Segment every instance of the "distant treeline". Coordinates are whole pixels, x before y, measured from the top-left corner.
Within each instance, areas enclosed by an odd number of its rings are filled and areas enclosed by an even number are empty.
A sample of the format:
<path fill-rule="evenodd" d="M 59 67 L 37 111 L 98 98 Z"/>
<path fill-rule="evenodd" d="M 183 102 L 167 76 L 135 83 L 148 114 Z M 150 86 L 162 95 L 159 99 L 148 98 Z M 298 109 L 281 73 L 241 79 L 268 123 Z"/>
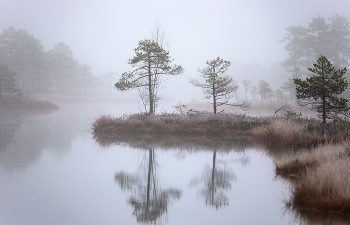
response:
<path fill-rule="evenodd" d="M 316 17 L 312 18 L 311 22 L 306 27 L 298 25 L 299 26 L 291 26 L 286 29 L 287 33 L 281 42 L 286 42 L 285 49 L 288 53 L 288 56 L 281 65 L 291 72 L 298 72 L 297 67 L 303 72 L 308 72 L 307 68 L 312 67 L 313 63 L 322 55 L 326 56 L 336 67 L 344 67 L 349 65 L 350 51 L 350 24 L 347 17 L 336 14 L 334 16 L 330 16 L 328 20 L 327 20 L 319 15 Z M 295 77 L 298 74 L 294 74 Z"/>
<path fill-rule="evenodd" d="M 61 42 L 54 45 L 52 50 L 44 51 L 41 40 L 37 39 L 26 31 L 21 29 L 17 30 L 11 26 L 6 29 L 4 29 L 0 35 L 0 62 L 8 67 L 9 70 L 16 73 L 14 77 L 19 89 L 25 93 L 44 94 L 52 93 L 55 94 L 82 94 L 110 92 L 116 79 L 116 73 L 107 73 L 102 76 L 97 77 L 92 74 L 90 66 L 85 64 L 80 64 L 73 56 L 73 52 L 69 46 Z"/>

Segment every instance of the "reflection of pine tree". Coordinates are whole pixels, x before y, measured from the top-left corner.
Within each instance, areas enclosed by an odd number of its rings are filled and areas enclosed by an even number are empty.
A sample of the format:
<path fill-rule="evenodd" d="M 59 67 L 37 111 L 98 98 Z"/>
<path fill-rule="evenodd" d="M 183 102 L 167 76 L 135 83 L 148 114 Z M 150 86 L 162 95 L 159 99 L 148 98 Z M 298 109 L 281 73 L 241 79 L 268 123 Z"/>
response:
<path fill-rule="evenodd" d="M 213 165 L 211 169 L 208 166 L 202 176 L 205 186 L 201 191 L 201 195 L 205 198 L 206 204 L 214 206 L 218 209 L 219 207 L 224 206 L 229 204 L 229 200 L 224 191 L 231 189 L 231 182 L 235 177 L 232 172 L 228 171 L 225 167 L 222 169 L 216 167 L 216 151 L 214 151 L 213 156 Z"/>
<path fill-rule="evenodd" d="M 162 216 L 166 216 L 168 207 L 170 203 L 171 199 L 179 199 L 181 196 L 181 190 L 171 188 L 165 189 L 160 188 L 159 182 L 157 181 L 156 168 L 157 162 L 156 164 L 155 158 L 154 149 L 148 149 L 148 164 L 146 160 L 143 160 L 144 164 L 141 168 L 141 175 L 137 174 L 138 175 L 127 174 L 121 171 L 115 175 L 115 180 L 123 191 L 132 191 L 136 193 L 129 198 L 129 203 L 134 207 L 133 214 L 137 219 L 137 223 L 155 223 L 162 220 Z"/>
<path fill-rule="evenodd" d="M 217 209 L 223 206 L 229 205 L 229 199 L 225 193 L 227 191 L 231 189 L 231 181 L 235 180 L 235 176 L 233 172 L 229 170 L 225 162 L 216 160 L 216 149 L 213 153 L 213 158 L 212 167 L 207 166 L 204 171 L 200 179 L 194 179 L 191 183 L 191 185 L 199 185 L 200 183 L 204 184 L 200 191 L 200 195 L 204 198 L 207 205 L 215 207 Z M 243 164 L 248 163 L 249 158 L 243 157 L 238 160 Z M 220 166 L 221 163 L 224 166 Z"/>

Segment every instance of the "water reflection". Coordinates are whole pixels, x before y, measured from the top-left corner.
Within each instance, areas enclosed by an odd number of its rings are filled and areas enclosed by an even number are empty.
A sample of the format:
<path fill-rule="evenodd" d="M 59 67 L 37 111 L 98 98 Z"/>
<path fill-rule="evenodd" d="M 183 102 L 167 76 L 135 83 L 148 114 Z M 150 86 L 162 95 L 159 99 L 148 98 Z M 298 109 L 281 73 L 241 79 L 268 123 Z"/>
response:
<path fill-rule="evenodd" d="M 290 214 L 293 219 L 295 223 L 302 225 L 314 225 L 325 224 L 329 225 L 336 224 L 341 225 L 350 224 L 350 215 L 348 214 L 344 214 L 340 212 L 326 212 L 318 210 L 297 207 L 292 205 L 288 200 L 286 203 L 285 201 L 285 214 Z"/>
<path fill-rule="evenodd" d="M 14 115 L 13 113 L 1 113 L 0 111 L 0 152 L 4 152 L 8 149 L 15 143 L 14 136 L 17 130 L 21 125 L 23 123 L 23 119 L 19 117 Z"/>
<path fill-rule="evenodd" d="M 212 166 L 206 166 L 202 174 L 201 178 L 192 180 L 191 182 L 191 186 L 195 186 L 199 187 L 200 191 L 200 195 L 204 198 L 206 205 L 214 207 L 217 209 L 221 207 L 229 205 L 229 199 L 225 192 L 231 189 L 231 182 L 236 180 L 236 176 L 233 171 L 229 167 L 227 161 L 221 160 L 217 160 L 216 156 L 218 151 L 214 150 L 213 155 Z M 249 157 L 243 156 L 239 160 L 242 164 L 246 165 L 249 161 Z"/>
<path fill-rule="evenodd" d="M 128 191 L 133 193 L 128 201 L 133 208 L 133 214 L 136 218 L 138 223 L 154 223 L 165 221 L 169 205 L 173 199 L 180 199 L 182 191 L 174 188 L 169 188 L 165 189 L 161 187 L 160 183 L 157 176 L 157 166 L 156 157 L 154 149 L 148 149 L 146 152 L 141 164 L 139 171 L 136 175 L 126 173 L 122 171 L 116 173 L 115 180 L 119 185 L 122 191 Z"/>
<path fill-rule="evenodd" d="M 21 170 L 26 168 L 34 163 L 39 161 L 41 155 L 44 150 L 52 150 L 59 154 L 65 154 L 71 149 L 72 141 L 81 131 L 82 123 L 80 110 L 65 109 L 54 112 L 42 112 L 10 111 L 0 111 L 0 164 L 1 168 L 7 171 Z"/>
<path fill-rule="evenodd" d="M 200 179 L 194 179 L 191 183 L 192 186 L 196 186 L 200 188 L 200 194 L 205 200 L 206 204 L 214 207 L 217 209 L 220 207 L 229 205 L 229 199 L 225 192 L 231 189 L 231 182 L 235 180 L 236 176 L 235 175 L 228 165 L 228 161 L 216 160 L 217 152 L 228 152 L 232 151 L 244 153 L 245 150 L 252 148 L 252 140 L 240 138 L 239 139 L 221 140 L 217 137 L 207 137 L 172 135 L 154 136 L 142 135 L 119 136 L 118 138 L 109 138 L 105 136 L 94 136 L 95 141 L 103 147 L 107 147 L 111 145 L 125 145 L 139 149 L 149 149 L 149 158 L 152 159 L 154 148 L 169 150 L 169 149 L 183 151 L 213 151 L 213 156 L 212 165 L 205 168 Z M 123 172 L 116 173 L 116 180 L 119 184 L 122 190 L 130 190 L 132 185 L 139 186 L 140 180 L 142 180 L 137 175 L 133 176 L 126 174 Z M 141 204 L 132 197 L 129 202 L 134 206 L 134 213 L 140 210 Z M 137 216 L 138 221 L 144 221 L 149 212 L 147 212 L 148 207 L 143 206 L 142 217 Z M 152 174 L 154 168 L 149 165 L 154 164 L 153 160 L 149 160 L 148 177 Z M 249 162 L 249 158 L 244 156 L 237 160 L 245 165 Z M 167 200 L 168 196 L 176 192 L 168 192 L 167 195 L 165 191 L 162 195 L 165 196 L 165 200 Z M 148 203 L 147 198 L 144 202 Z M 143 190 L 142 188 L 138 188 L 138 190 Z M 145 189 L 149 191 L 147 186 Z M 143 196 L 139 194 L 138 196 Z"/>
<path fill-rule="evenodd" d="M 118 145 L 127 146 L 138 149 L 146 149 L 153 148 L 153 149 L 174 150 L 199 151 L 208 150 L 210 151 L 217 150 L 228 152 L 232 150 L 239 152 L 244 151 L 247 149 L 251 149 L 253 143 L 250 139 L 235 137 L 237 138 L 227 139 L 221 140 L 220 137 L 214 136 L 202 136 L 180 135 L 157 135 L 139 134 L 125 135 L 121 134 L 116 137 L 112 136 L 108 136 L 99 134 L 95 134 L 93 138 L 97 144 L 104 148 L 109 147 L 113 145 Z"/>

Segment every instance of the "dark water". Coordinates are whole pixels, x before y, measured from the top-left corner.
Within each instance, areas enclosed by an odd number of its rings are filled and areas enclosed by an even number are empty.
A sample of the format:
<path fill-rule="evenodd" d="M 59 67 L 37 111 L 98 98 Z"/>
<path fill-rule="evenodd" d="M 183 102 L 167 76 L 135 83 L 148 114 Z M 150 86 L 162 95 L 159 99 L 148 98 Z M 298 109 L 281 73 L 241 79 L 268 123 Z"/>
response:
<path fill-rule="evenodd" d="M 90 136 L 89 126 L 101 112 L 101 107 L 95 105 L 80 107 L 74 106 L 64 107 L 57 112 L 44 114 L 15 112 L 7 113 L 1 112 L 0 155 L 0 224 L 19 225 L 63 224 L 67 225 L 86 224 L 202 224 L 299 224 L 291 212 L 286 211 L 284 202 L 289 196 L 288 184 L 275 179 L 271 154 L 247 140 L 234 142 L 231 148 L 192 146 L 177 146 L 168 149 L 153 147 L 133 148 L 128 145 L 112 145 L 103 149 Z M 106 107 L 102 113 L 121 113 L 120 107 L 110 108 Z"/>

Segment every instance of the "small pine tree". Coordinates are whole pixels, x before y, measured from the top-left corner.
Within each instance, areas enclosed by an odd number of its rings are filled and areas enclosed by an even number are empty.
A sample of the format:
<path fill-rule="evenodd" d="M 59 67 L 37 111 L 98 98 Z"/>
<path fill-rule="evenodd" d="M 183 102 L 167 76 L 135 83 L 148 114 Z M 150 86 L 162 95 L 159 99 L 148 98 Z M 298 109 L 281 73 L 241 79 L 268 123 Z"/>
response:
<path fill-rule="evenodd" d="M 348 100 L 339 96 L 347 89 L 348 84 L 344 76 L 346 72 L 346 68 L 337 70 L 333 67 L 331 63 L 325 56 L 321 55 L 316 64 L 314 64 L 314 68 L 307 68 L 311 72 L 315 74 L 305 80 L 301 80 L 300 78 L 294 78 L 293 80 L 296 86 L 296 96 L 299 101 L 298 103 L 303 106 L 311 105 L 313 110 L 317 112 L 320 119 L 321 119 L 325 125 L 328 119 L 336 120 L 340 118 L 339 114 L 347 117 L 349 108 L 347 104 Z"/>

